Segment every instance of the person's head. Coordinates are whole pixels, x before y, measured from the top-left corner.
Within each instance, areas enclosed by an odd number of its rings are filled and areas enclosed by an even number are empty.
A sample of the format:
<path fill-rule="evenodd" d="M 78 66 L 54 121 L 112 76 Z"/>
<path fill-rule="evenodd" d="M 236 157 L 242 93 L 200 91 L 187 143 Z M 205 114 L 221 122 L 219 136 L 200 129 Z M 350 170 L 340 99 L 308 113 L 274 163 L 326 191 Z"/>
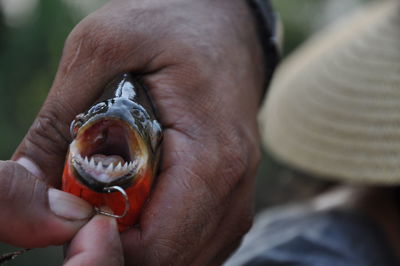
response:
<path fill-rule="evenodd" d="M 377 184 L 400 184 L 400 1 L 390 0 L 376 3 L 326 30 L 310 41 L 283 63 L 275 75 L 261 118 L 263 125 L 263 138 L 269 151 L 278 159 L 288 165 L 311 175 L 346 181 Z"/>

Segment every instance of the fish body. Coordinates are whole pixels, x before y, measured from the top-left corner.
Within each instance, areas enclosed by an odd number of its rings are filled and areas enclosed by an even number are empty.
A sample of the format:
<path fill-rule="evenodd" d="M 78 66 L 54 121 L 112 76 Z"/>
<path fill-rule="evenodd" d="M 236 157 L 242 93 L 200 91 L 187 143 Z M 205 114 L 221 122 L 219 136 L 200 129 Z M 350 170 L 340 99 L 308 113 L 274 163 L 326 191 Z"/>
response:
<path fill-rule="evenodd" d="M 133 78 L 128 74 L 124 74 L 105 89 L 105 93 L 111 94 L 111 97 L 103 96 L 105 99 L 92 106 L 87 112 L 77 115 L 70 127 L 73 140 L 70 145 L 64 169 L 62 181 L 62 189 L 84 199 L 97 208 L 107 206 L 116 215 L 125 214 L 117 220 L 120 232 L 136 224 L 142 208 L 148 197 L 156 174 L 159 158 L 162 133 L 161 127 L 156 118 L 154 108 L 144 86 L 137 80 Z M 110 191 L 109 188 L 115 186 L 124 189 L 129 204 L 118 191 Z"/>

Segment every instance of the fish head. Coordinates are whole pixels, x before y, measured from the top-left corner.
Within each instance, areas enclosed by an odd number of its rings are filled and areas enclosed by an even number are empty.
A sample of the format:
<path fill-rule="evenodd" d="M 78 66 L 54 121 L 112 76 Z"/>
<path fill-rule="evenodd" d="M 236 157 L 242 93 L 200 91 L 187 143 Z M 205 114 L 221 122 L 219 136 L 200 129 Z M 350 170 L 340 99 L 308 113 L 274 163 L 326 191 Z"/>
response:
<path fill-rule="evenodd" d="M 70 129 L 73 140 L 69 146 L 68 163 L 76 179 L 84 185 L 97 192 L 104 192 L 104 187 L 117 186 L 126 188 L 132 185 L 140 175 L 150 168 L 154 169 L 158 155 L 158 150 L 161 139 L 161 127 L 154 117 L 153 110 L 147 107 L 152 104 L 135 101 L 135 97 L 138 85 L 131 82 L 125 78 L 124 82 L 120 84 L 114 97 L 96 104 L 90 108 L 87 112 L 77 115 L 71 125 Z M 125 86 L 125 91 L 130 93 L 121 94 L 121 86 Z"/>

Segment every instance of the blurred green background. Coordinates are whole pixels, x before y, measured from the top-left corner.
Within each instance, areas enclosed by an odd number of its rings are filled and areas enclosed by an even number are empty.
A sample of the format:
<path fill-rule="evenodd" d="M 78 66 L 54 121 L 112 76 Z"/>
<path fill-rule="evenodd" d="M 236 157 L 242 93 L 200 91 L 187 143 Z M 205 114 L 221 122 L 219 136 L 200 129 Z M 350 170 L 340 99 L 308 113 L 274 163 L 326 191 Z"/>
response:
<path fill-rule="evenodd" d="M 53 80 L 62 51 L 64 41 L 70 31 L 83 17 L 103 4 L 105 0 L 4 0 L 0 0 L 0 150 L 0 160 L 8 160 L 32 122 L 45 98 Z M 288 55 L 314 32 L 343 15 L 350 12 L 368 0 L 273 0 L 273 3 L 280 14 L 285 28 L 284 33 L 285 38 L 284 55 Z M 311 182 L 305 190 L 298 189 L 305 182 L 310 182 L 296 176 L 264 153 L 264 157 L 258 176 L 257 209 L 289 200 L 288 195 L 299 194 L 299 197 L 304 197 L 328 184 Z M 6 265 L 60 265 L 62 261 L 62 249 L 54 247 L 45 249 L 36 249 L 18 258 Z M 0 243 L 0 254 L 16 249 Z M 274 188 L 271 193 L 268 188 Z"/>

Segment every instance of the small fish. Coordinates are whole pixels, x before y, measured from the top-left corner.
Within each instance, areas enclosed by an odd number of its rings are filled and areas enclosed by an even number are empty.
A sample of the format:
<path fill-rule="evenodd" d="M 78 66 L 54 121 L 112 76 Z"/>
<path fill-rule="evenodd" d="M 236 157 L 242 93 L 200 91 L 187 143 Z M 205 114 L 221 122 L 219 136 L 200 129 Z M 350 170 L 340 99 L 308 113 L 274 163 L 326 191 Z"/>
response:
<path fill-rule="evenodd" d="M 156 174 L 160 153 L 160 147 L 162 136 L 161 127 L 155 116 L 155 110 L 144 86 L 129 74 L 124 74 L 108 86 L 104 91 L 112 96 L 103 95 L 103 100 L 91 107 L 87 112 L 77 115 L 71 124 L 70 129 L 73 140 L 69 147 L 62 179 L 62 189 L 84 199 L 94 206 L 98 213 L 109 214 L 105 211 L 101 211 L 99 207 L 106 206 L 113 211 L 110 216 L 114 215 L 117 219 L 119 230 L 123 231 L 136 224 L 142 208 L 148 197 Z"/>

